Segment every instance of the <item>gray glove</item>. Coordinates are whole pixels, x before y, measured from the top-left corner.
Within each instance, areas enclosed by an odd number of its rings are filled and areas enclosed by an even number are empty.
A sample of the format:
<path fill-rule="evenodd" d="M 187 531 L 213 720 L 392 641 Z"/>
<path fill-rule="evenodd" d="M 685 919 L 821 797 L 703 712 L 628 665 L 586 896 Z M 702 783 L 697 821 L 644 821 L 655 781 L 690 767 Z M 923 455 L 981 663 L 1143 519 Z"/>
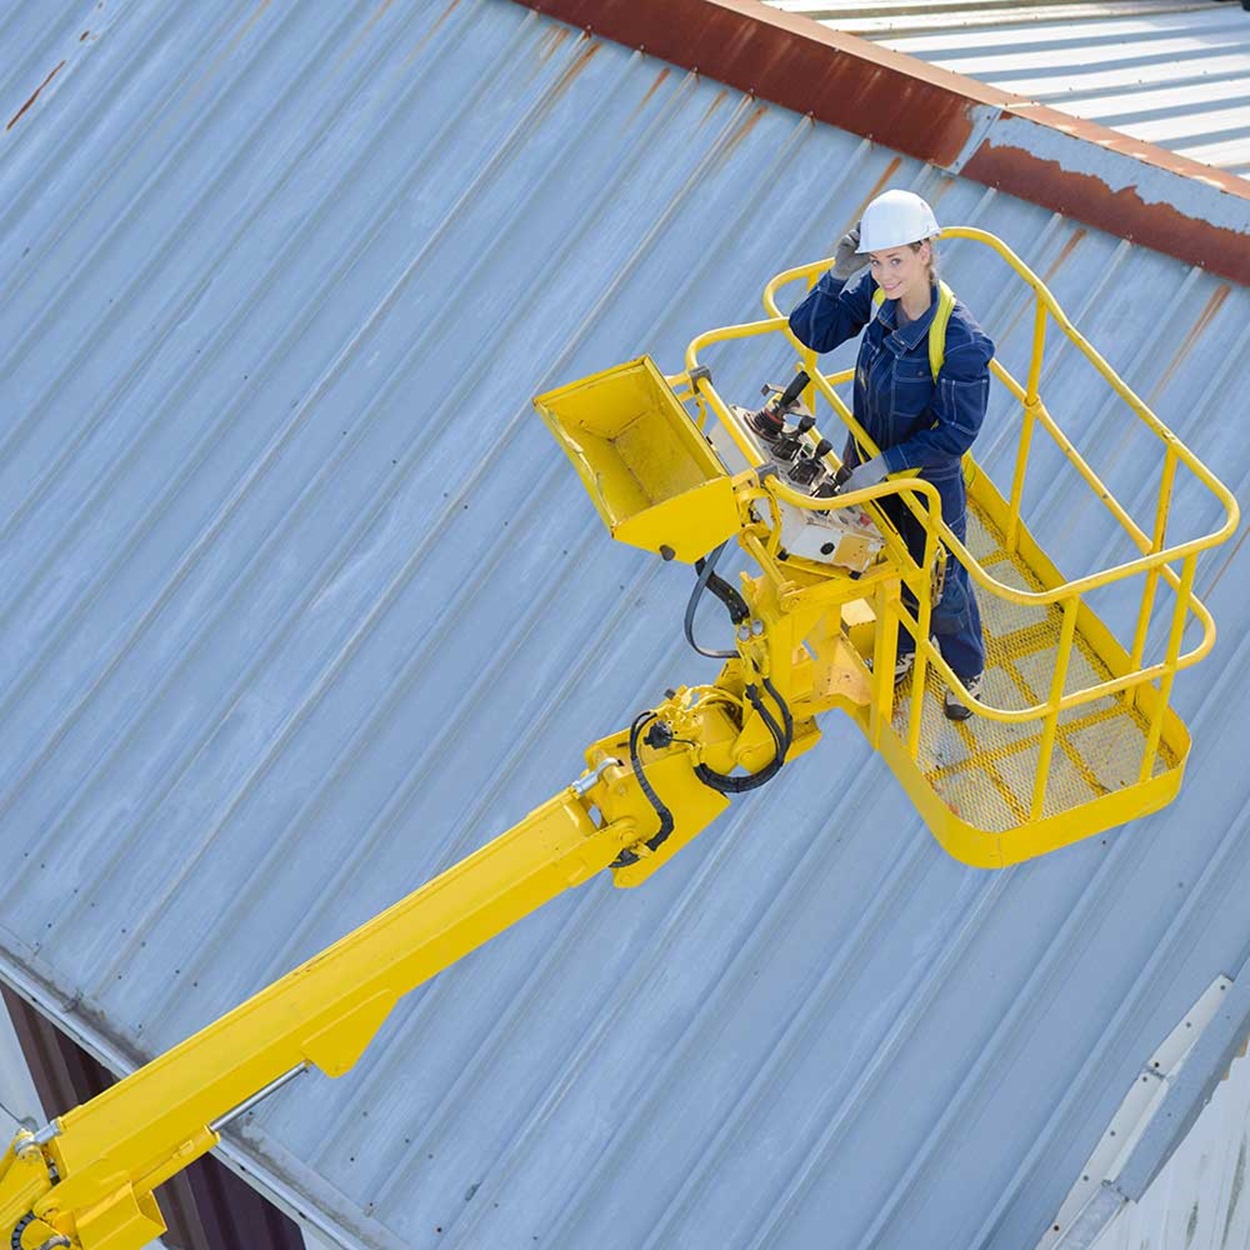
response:
<path fill-rule="evenodd" d="M 888 472 L 883 456 L 877 456 L 854 468 L 846 478 L 839 493 L 844 495 L 859 490 L 874 486 L 885 480 Z"/>
<path fill-rule="evenodd" d="M 835 251 L 835 260 L 831 270 L 835 278 L 846 281 L 853 277 L 869 264 L 870 256 L 856 252 L 860 242 L 860 226 L 858 222 L 839 242 Z"/>

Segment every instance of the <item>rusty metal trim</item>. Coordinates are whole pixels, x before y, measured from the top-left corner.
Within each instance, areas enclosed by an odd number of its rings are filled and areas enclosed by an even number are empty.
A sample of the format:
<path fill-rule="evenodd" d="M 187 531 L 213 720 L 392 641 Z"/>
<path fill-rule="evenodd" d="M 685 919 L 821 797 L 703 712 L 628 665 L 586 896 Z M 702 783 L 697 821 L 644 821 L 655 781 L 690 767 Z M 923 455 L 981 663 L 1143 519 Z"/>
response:
<path fill-rule="evenodd" d="M 893 51 L 753 0 L 514 0 L 528 8 L 876 142 L 914 158 L 1060 212 L 1077 220 L 1250 286 L 1250 181 Z"/>

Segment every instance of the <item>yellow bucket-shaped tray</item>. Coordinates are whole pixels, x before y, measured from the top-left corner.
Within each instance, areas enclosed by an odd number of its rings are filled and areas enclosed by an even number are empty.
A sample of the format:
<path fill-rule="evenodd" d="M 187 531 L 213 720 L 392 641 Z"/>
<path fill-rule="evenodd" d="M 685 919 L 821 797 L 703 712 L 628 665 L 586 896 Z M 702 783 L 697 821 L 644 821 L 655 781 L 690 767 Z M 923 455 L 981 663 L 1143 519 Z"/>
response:
<path fill-rule="evenodd" d="M 577 469 L 590 496 L 614 539 L 690 564 L 739 531 L 739 517 L 731 479 L 719 458 L 647 355 L 536 397 L 533 404 Z"/>

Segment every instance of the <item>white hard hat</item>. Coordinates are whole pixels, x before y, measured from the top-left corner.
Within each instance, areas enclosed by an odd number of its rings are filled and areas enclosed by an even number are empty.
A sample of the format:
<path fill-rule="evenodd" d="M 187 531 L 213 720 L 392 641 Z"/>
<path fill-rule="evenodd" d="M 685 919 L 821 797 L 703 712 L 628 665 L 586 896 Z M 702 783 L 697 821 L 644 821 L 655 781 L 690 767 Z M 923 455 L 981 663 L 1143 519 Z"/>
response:
<path fill-rule="evenodd" d="M 870 253 L 926 240 L 939 234 L 941 229 L 929 204 L 916 193 L 899 189 L 890 189 L 872 200 L 865 210 L 860 225 L 859 253 Z"/>

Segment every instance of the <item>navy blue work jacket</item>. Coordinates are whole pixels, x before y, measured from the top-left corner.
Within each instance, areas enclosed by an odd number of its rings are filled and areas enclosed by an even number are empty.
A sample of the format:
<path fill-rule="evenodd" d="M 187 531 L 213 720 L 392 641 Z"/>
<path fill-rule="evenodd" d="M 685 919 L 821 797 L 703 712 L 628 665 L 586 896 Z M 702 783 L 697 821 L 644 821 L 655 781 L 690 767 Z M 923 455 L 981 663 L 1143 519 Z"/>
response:
<path fill-rule="evenodd" d="M 947 327 L 944 362 L 935 385 L 929 361 L 928 331 L 937 310 L 937 289 L 924 316 L 899 328 L 896 301 L 886 300 L 876 309 L 871 300 L 878 286 L 868 270 L 846 282 L 827 272 L 790 315 L 789 325 L 802 344 L 825 353 L 867 328 L 860 345 L 854 384 L 853 409 L 855 416 L 883 453 L 888 472 L 917 471 L 936 483 L 960 476 L 960 458 L 973 444 L 985 416 L 989 390 L 989 365 L 995 345 L 957 299 Z"/>

